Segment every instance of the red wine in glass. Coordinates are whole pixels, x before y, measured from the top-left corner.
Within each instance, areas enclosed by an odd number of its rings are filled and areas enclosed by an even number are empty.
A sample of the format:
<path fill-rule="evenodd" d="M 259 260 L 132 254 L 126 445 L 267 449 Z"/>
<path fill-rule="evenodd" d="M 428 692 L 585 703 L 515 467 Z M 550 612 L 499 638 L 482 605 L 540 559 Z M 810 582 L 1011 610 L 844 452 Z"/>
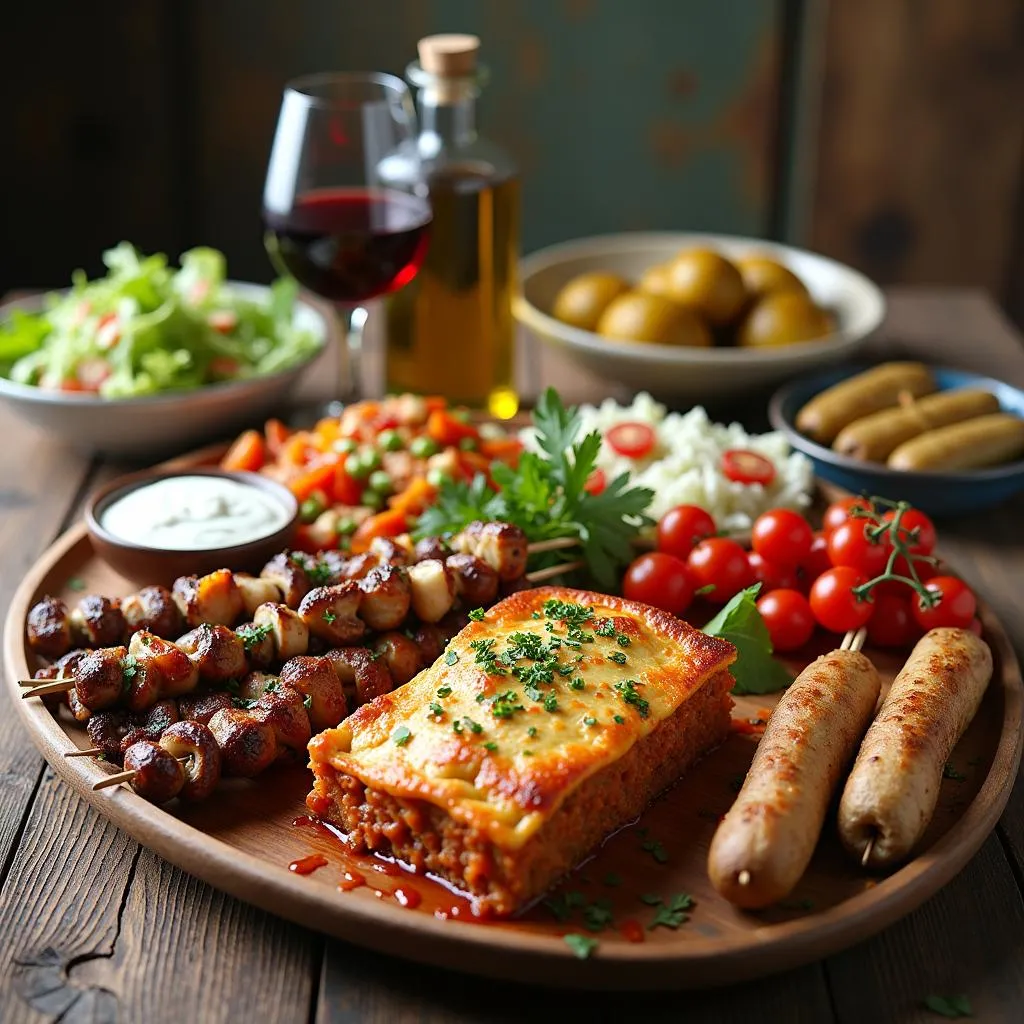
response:
<path fill-rule="evenodd" d="M 285 269 L 310 291 L 336 302 L 358 303 L 399 289 L 412 280 L 424 260 L 428 245 L 431 207 L 425 198 L 398 190 L 374 188 L 319 188 L 297 195 L 291 209 L 282 214 L 264 210 L 264 221 L 275 255 Z"/>

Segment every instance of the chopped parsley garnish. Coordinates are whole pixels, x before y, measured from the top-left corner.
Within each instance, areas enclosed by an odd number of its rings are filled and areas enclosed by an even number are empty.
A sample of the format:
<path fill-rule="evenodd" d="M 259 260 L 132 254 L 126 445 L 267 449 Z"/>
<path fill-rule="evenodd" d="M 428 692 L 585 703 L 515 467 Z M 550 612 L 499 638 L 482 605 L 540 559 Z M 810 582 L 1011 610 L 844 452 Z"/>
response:
<path fill-rule="evenodd" d="M 659 895 L 651 893 L 646 893 L 639 897 L 640 901 L 649 906 L 660 906 L 663 901 Z"/>
<path fill-rule="evenodd" d="M 452 690 L 450 686 L 444 685 L 436 690 L 436 695 L 441 698 L 445 698 L 451 695 Z"/>
<path fill-rule="evenodd" d="M 590 620 L 593 616 L 593 608 L 575 603 L 567 602 L 552 598 L 545 601 L 543 607 L 545 617 L 563 621 L 569 626 L 578 626 Z"/>
<path fill-rule="evenodd" d="M 495 640 L 492 638 L 474 640 L 470 642 L 470 648 L 475 651 L 475 663 L 483 669 L 487 675 L 506 675 L 506 670 L 497 663 L 495 648 Z"/>
<path fill-rule="evenodd" d="M 237 696 L 233 696 L 231 699 L 232 706 L 239 709 L 246 710 L 252 709 L 257 704 L 257 699 L 253 698 L 244 698 Z"/>
<path fill-rule="evenodd" d="M 445 655 L 445 663 L 450 666 L 456 664 L 459 660 L 458 653 L 454 650 L 449 650 Z"/>
<path fill-rule="evenodd" d="M 619 725 L 625 724 L 625 719 L 622 715 L 616 714 L 612 717 L 614 722 Z"/>
<path fill-rule="evenodd" d="M 576 933 L 565 934 L 563 939 L 578 959 L 588 959 L 598 946 L 598 940 Z"/>
<path fill-rule="evenodd" d="M 620 665 L 624 665 L 626 662 L 626 655 L 620 651 L 613 651 L 608 655 L 608 659 Z"/>
<path fill-rule="evenodd" d="M 333 612 L 329 610 L 325 610 L 322 615 L 322 619 L 329 625 L 334 623 L 337 619 L 337 615 Z"/>
<path fill-rule="evenodd" d="M 973 1013 L 971 1003 L 966 995 L 954 995 L 946 996 L 933 994 L 927 996 L 923 1001 L 923 1006 L 935 1014 L 951 1019 L 971 1017 Z"/>
<path fill-rule="evenodd" d="M 307 711 L 311 709 L 312 705 L 312 695 L 308 694 L 303 697 L 303 706 Z"/>
<path fill-rule="evenodd" d="M 585 632 L 577 627 L 571 626 L 567 630 L 565 642 L 572 646 L 578 646 L 583 643 L 590 643 L 594 642 L 594 635 L 590 633 Z"/>
<path fill-rule="evenodd" d="M 630 679 L 615 684 L 615 688 L 622 696 L 623 701 L 627 704 L 635 707 L 642 718 L 648 717 L 649 711 L 649 702 L 639 694 L 636 688 L 637 685 L 635 681 Z"/>
<path fill-rule="evenodd" d="M 554 691 L 550 691 L 544 695 L 543 706 L 545 711 L 551 713 L 557 712 L 559 707 L 557 700 L 557 696 Z"/>
<path fill-rule="evenodd" d="M 690 918 L 688 912 L 693 906 L 693 899 L 689 894 L 682 892 L 672 897 L 669 903 L 660 905 L 657 910 L 648 930 L 653 930 L 660 926 L 675 929 Z"/>
<path fill-rule="evenodd" d="M 491 752 L 496 752 L 498 748 L 498 744 L 492 741 L 488 741 L 483 744 L 484 748 Z"/>
<path fill-rule="evenodd" d="M 594 717 L 589 715 L 584 717 L 583 724 L 589 727 L 595 726 L 597 723 L 597 719 Z"/>
<path fill-rule="evenodd" d="M 543 617 L 539 611 L 534 610 L 531 614 L 531 618 L 537 620 L 541 619 Z"/>
<path fill-rule="evenodd" d="M 535 685 L 527 683 L 524 688 L 524 692 L 528 698 L 538 703 L 542 701 L 544 697 L 543 693 Z"/>
<path fill-rule="evenodd" d="M 616 636 L 616 629 L 613 620 L 609 619 L 601 619 L 594 628 L 596 635 L 606 638 L 612 638 Z"/>
<path fill-rule="evenodd" d="M 584 908 L 583 915 L 585 925 L 589 931 L 594 932 L 600 931 L 612 923 L 613 917 L 610 901 L 602 898 L 591 903 Z"/>
<path fill-rule="evenodd" d="M 509 644 L 502 659 L 508 662 L 524 659 L 538 661 L 547 657 L 544 638 L 536 634 L 522 631 L 516 631 L 510 635 L 508 639 Z"/>
<path fill-rule="evenodd" d="M 538 730 L 535 726 L 530 726 L 527 731 L 527 735 L 531 738 L 536 738 Z"/>
<path fill-rule="evenodd" d="M 443 708 L 439 703 L 434 702 L 429 705 L 431 714 L 437 716 L 441 716 L 445 713 Z"/>
<path fill-rule="evenodd" d="M 122 691 L 127 692 L 130 688 L 132 681 L 135 677 L 139 669 L 136 659 L 132 655 L 128 655 L 123 658 L 121 665 L 122 669 Z"/>
<path fill-rule="evenodd" d="M 582 677 L 576 677 L 569 683 L 570 687 L 574 690 L 583 690 L 585 687 L 585 683 Z"/>
<path fill-rule="evenodd" d="M 454 720 L 452 724 L 453 731 L 458 734 L 461 734 L 463 730 L 463 723 L 459 720 Z"/>
<path fill-rule="evenodd" d="M 485 615 L 485 610 L 481 607 L 472 610 L 468 612 L 468 618 L 472 621 L 480 621 L 484 619 Z"/>
<path fill-rule="evenodd" d="M 624 647 L 628 647 L 631 645 L 631 641 L 630 637 L 625 634 L 621 633 L 617 635 L 616 640 L 619 646 Z"/>
<path fill-rule="evenodd" d="M 305 571 L 311 583 L 317 586 L 329 584 L 334 576 L 330 566 L 313 557 L 307 556 L 300 552 L 293 552 L 290 556 L 290 560 Z"/>
<path fill-rule="evenodd" d="M 391 736 L 392 741 L 398 746 L 403 746 L 407 745 L 411 738 L 412 734 L 409 728 L 403 725 L 396 728 L 393 732 Z"/>
<path fill-rule="evenodd" d="M 641 844 L 641 849 L 645 852 L 650 853 L 656 862 L 660 864 L 667 863 L 669 858 L 664 846 L 660 841 L 649 839 L 645 839 Z"/>
<path fill-rule="evenodd" d="M 84 591 L 86 586 L 85 581 L 80 577 L 72 577 L 67 580 L 66 585 L 67 589 L 77 592 Z"/>
<path fill-rule="evenodd" d="M 523 666 L 518 665 L 513 668 L 513 674 L 526 686 L 536 686 L 554 683 L 554 672 L 556 665 L 555 658 L 550 658 L 543 661 L 535 661 L 530 664 Z"/>
<path fill-rule="evenodd" d="M 491 713 L 496 719 L 511 718 L 515 712 L 524 710 L 524 706 L 520 704 L 518 694 L 511 689 L 493 697 L 490 704 Z"/>
<path fill-rule="evenodd" d="M 610 887 L 618 887 L 622 881 L 621 876 L 614 872 L 610 872 L 603 878 L 603 884 Z"/>
<path fill-rule="evenodd" d="M 947 762 L 943 769 L 943 777 L 955 781 L 965 781 L 967 777 L 966 775 L 958 771 L 952 764 Z"/>
<path fill-rule="evenodd" d="M 479 723 L 468 717 L 464 717 L 463 722 L 470 731 L 475 734 L 479 734 L 483 732 L 483 726 Z"/>
<path fill-rule="evenodd" d="M 238 628 L 237 633 L 242 640 L 245 651 L 251 651 L 253 647 L 262 642 L 271 633 L 271 627 L 267 625 L 246 624 Z"/>

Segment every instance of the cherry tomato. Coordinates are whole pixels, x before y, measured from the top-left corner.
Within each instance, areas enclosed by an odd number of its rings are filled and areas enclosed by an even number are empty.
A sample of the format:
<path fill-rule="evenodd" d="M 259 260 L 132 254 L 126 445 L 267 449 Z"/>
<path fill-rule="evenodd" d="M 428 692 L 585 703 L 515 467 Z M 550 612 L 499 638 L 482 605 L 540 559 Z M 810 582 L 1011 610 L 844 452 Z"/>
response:
<path fill-rule="evenodd" d="M 831 532 L 828 536 L 827 542 L 829 557 L 833 566 L 847 566 L 858 570 L 870 579 L 880 575 L 885 569 L 890 551 L 887 540 L 883 538 L 876 542 L 869 537 L 869 531 L 875 529 L 866 520 L 850 519 Z"/>
<path fill-rule="evenodd" d="M 934 550 L 937 540 L 937 531 L 931 519 L 924 513 L 916 509 L 911 508 L 904 511 L 900 521 L 899 533 L 900 537 L 907 545 L 911 553 L 916 554 L 928 555 Z M 895 517 L 895 510 L 890 510 L 884 514 L 883 520 L 890 523 Z"/>
<path fill-rule="evenodd" d="M 967 628 L 977 636 L 981 638 L 983 631 L 983 626 L 981 621 L 979 618 L 975 617 Z"/>
<path fill-rule="evenodd" d="M 738 592 L 754 583 L 753 573 L 749 564 L 746 551 L 735 541 L 725 538 L 715 538 L 702 539 L 691 551 L 686 562 L 691 580 L 696 590 L 708 588 L 704 596 L 714 603 L 725 603 Z"/>
<path fill-rule="evenodd" d="M 817 622 L 827 630 L 837 633 L 842 633 L 859 628 L 868 622 L 874 609 L 871 600 L 859 600 L 852 592 L 853 588 L 867 582 L 866 578 L 854 568 L 847 566 L 838 566 L 828 570 L 816 579 L 812 585 L 809 596 L 810 606 Z"/>
<path fill-rule="evenodd" d="M 760 484 L 767 487 L 776 477 L 775 465 L 767 458 L 755 452 L 742 449 L 732 449 L 724 452 L 721 461 L 721 472 L 731 481 L 746 484 Z"/>
<path fill-rule="evenodd" d="M 950 576 L 935 576 L 925 584 L 926 589 L 939 597 L 938 603 L 929 608 L 923 608 L 919 597 L 914 597 L 911 602 L 911 610 L 914 618 L 921 628 L 926 631 L 939 627 L 949 627 L 968 628 L 975 616 L 977 605 L 975 596 L 968 586 L 960 579 Z"/>
<path fill-rule="evenodd" d="M 607 486 L 606 475 L 600 468 L 595 468 L 591 473 L 584 485 L 584 490 L 588 493 L 594 495 L 601 494 Z"/>
<path fill-rule="evenodd" d="M 621 456 L 638 459 L 648 454 L 654 449 L 656 442 L 656 436 L 654 430 L 647 424 L 640 422 L 625 422 L 616 425 L 609 429 L 605 436 L 605 440 L 614 451 Z"/>
<path fill-rule="evenodd" d="M 688 607 L 693 597 L 694 588 L 685 563 L 675 556 L 661 552 L 651 552 L 640 556 L 627 568 L 623 581 L 623 593 L 626 598 L 658 607 L 674 615 L 679 615 Z"/>
<path fill-rule="evenodd" d="M 810 550 L 798 570 L 798 579 L 807 590 L 817 577 L 832 567 L 831 560 L 828 553 L 827 535 L 822 532 L 815 532 Z"/>
<path fill-rule="evenodd" d="M 851 513 L 856 510 L 870 511 L 870 503 L 867 499 L 860 497 L 851 497 L 837 500 L 827 508 L 823 518 L 823 532 L 827 535 L 851 518 Z"/>
<path fill-rule="evenodd" d="M 749 564 L 754 576 L 754 580 L 762 584 L 762 593 L 778 589 L 797 589 L 797 572 L 789 568 L 783 568 L 766 559 L 756 551 L 752 551 L 747 554 Z"/>
<path fill-rule="evenodd" d="M 666 512 L 657 525 L 657 543 L 658 549 L 685 559 L 698 541 L 714 535 L 716 531 L 714 520 L 706 510 L 698 506 L 690 505 L 679 505 Z"/>
<path fill-rule="evenodd" d="M 904 584 L 904 594 L 884 593 L 874 593 L 875 609 L 868 624 L 868 639 L 870 643 L 883 647 L 907 647 L 920 635 L 920 630 L 911 613 L 909 596 L 911 591 Z"/>
<path fill-rule="evenodd" d="M 773 509 L 755 519 L 752 530 L 752 548 L 762 557 L 781 567 L 794 568 L 804 560 L 810 551 L 813 540 L 813 532 L 808 522 L 799 513 L 786 509 Z"/>
<path fill-rule="evenodd" d="M 793 589 L 784 588 L 769 591 L 757 601 L 757 607 L 768 630 L 773 647 L 776 651 L 781 652 L 796 650 L 808 642 L 815 629 L 815 619 L 808 601 L 804 595 Z"/>

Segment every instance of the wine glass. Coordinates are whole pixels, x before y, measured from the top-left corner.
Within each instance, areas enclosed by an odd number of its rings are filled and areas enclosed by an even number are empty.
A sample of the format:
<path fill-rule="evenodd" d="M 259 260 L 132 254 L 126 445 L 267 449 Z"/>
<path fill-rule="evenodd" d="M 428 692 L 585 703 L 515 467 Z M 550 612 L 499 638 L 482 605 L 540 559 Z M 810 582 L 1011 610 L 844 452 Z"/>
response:
<path fill-rule="evenodd" d="M 344 322 L 343 370 L 337 398 L 355 398 L 359 392 L 362 328 L 367 316 L 359 304 L 402 287 L 414 278 L 426 255 L 431 212 L 427 190 L 418 173 L 415 114 L 409 91 L 401 79 L 384 73 L 323 73 L 298 78 L 285 85 L 264 187 L 263 214 L 267 252 L 280 272 L 290 274 L 306 289 L 336 304 Z"/>

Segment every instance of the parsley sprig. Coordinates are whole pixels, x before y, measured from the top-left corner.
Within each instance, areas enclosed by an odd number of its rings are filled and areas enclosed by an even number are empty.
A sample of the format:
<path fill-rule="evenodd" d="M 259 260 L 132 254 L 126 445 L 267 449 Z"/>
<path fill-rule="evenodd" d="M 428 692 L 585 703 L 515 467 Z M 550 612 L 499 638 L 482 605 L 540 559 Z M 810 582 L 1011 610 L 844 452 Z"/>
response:
<path fill-rule="evenodd" d="M 515 469 L 497 461 L 490 468 L 497 492 L 491 491 L 483 474 L 478 474 L 472 482 L 443 482 L 435 503 L 420 516 L 416 537 L 443 535 L 456 532 L 475 520 L 500 520 L 520 526 L 530 542 L 570 536 L 579 541 L 589 574 L 601 587 L 612 588 L 618 584 L 619 569 L 633 558 L 631 543 L 642 527 L 653 522 L 645 513 L 654 495 L 649 488 L 629 487 L 627 472 L 616 477 L 598 494 L 589 494 L 584 488 L 596 466 L 602 436 L 596 431 L 580 438 L 581 419 L 576 408 L 566 408 L 552 387 L 540 397 L 533 415 L 537 451 L 524 451 Z M 577 560 L 580 551 L 571 548 L 538 556 L 530 562 L 533 569 Z"/>

